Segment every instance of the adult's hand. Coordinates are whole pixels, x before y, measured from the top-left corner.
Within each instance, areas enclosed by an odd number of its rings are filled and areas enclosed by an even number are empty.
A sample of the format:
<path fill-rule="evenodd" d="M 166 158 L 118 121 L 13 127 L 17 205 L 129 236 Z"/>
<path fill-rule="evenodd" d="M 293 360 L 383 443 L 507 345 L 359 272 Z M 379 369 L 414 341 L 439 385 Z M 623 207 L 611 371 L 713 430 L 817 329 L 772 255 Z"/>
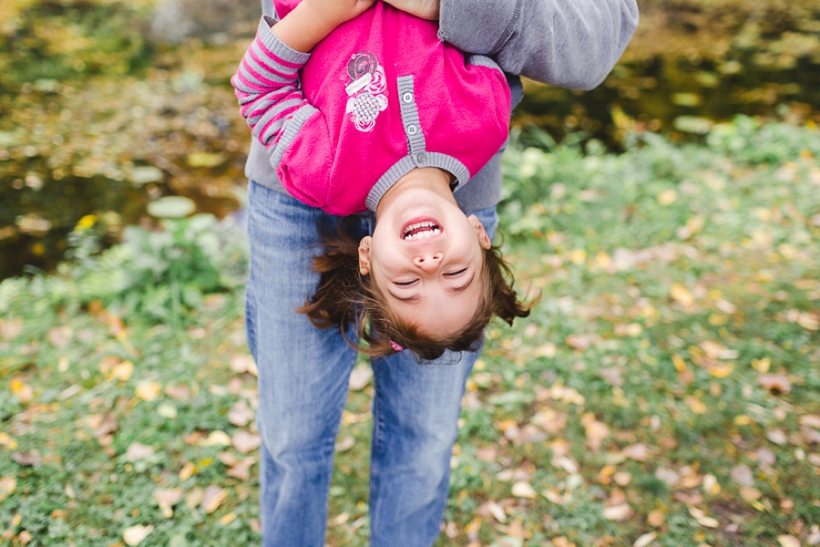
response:
<path fill-rule="evenodd" d="M 427 20 L 439 20 L 440 0 L 383 0 L 387 3 L 398 9 Z"/>
<path fill-rule="evenodd" d="M 338 26 L 354 18 L 374 5 L 377 0 L 304 0 L 272 27 L 273 32 L 284 43 L 297 51 L 308 52 Z"/>

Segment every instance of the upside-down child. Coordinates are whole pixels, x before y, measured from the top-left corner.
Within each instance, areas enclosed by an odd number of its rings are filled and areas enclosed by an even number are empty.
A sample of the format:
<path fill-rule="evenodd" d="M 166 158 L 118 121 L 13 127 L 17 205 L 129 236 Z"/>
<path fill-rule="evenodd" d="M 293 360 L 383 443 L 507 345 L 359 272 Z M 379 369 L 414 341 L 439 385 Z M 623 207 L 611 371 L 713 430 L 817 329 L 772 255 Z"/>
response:
<path fill-rule="evenodd" d="M 372 235 L 355 242 L 343 238 L 327 242 L 327 252 L 314 263 L 323 280 L 302 309 L 317 326 L 346 328 L 352 322 L 374 357 L 407 348 L 426 360 L 436 358 L 446 350 L 477 350 L 485 326 L 494 314 L 508 322 L 528 314 L 529 306 L 516 297 L 510 272 L 477 217 L 464 215 L 453 196 L 505 145 L 509 128 L 511 92 L 502 70 L 487 56 L 468 56 L 437 37 L 438 24 L 398 10 L 388 2 L 368 0 L 278 0 L 274 2 L 279 22 L 265 17 L 232 82 L 252 135 L 266 146 L 271 166 L 286 190 L 300 201 L 341 217 L 371 210 L 377 221 Z"/>

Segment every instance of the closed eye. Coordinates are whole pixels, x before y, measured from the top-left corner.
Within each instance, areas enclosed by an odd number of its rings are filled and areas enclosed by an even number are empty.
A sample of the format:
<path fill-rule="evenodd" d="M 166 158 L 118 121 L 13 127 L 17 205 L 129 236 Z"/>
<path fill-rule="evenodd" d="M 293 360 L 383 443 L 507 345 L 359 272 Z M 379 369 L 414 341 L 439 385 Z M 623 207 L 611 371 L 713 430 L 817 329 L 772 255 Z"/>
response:
<path fill-rule="evenodd" d="M 466 267 L 462 269 L 454 272 L 445 273 L 444 276 L 447 277 L 455 277 L 459 275 L 464 273 L 467 269 Z"/>
<path fill-rule="evenodd" d="M 403 282 L 394 282 L 394 285 L 401 287 L 408 287 L 413 285 L 418 281 L 416 278 L 415 280 Z"/>

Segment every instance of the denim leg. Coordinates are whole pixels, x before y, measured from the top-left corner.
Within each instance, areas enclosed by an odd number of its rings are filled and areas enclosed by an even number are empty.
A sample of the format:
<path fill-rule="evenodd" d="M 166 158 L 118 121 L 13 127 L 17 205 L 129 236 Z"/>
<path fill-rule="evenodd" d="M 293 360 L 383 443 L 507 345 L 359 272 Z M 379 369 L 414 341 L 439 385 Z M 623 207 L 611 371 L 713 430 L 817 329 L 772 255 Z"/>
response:
<path fill-rule="evenodd" d="M 370 493 L 371 547 L 430 547 L 438 536 L 449 490 L 451 448 L 457 439 L 457 423 L 467 377 L 481 351 L 459 354 L 445 353 L 438 361 L 419 364 L 407 351 L 373 361 L 375 392 L 373 407 L 374 421 L 371 460 Z M 497 217 L 493 207 L 475 212 L 492 239 L 497 226 Z"/>
<path fill-rule="evenodd" d="M 319 330 L 311 325 L 306 316 L 294 312 L 316 288 L 319 276 L 310 271 L 311 257 L 318 252 L 317 219 L 332 222 L 333 218 L 290 197 L 250 182 L 248 228 L 251 251 L 250 271 L 246 297 L 246 318 L 248 342 L 258 367 L 259 406 L 256 421 L 263 442 L 260 451 L 260 513 L 265 547 L 322 547 L 325 543 L 328 492 L 333 463 L 334 445 L 348 390 L 348 378 L 355 361 L 355 354 L 336 329 Z"/>

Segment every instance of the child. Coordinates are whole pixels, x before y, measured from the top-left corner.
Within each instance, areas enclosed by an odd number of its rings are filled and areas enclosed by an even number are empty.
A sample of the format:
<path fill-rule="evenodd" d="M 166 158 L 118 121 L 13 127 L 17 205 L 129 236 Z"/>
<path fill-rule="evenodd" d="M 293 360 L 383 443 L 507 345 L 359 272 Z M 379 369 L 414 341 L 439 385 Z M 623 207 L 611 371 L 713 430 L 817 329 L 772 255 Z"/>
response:
<path fill-rule="evenodd" d="M 275 3 L 280 22 L 264 19 L 232 82 L 253 135 L 268 148 L 271 164 L 284 188 L 296 199 L 335 215 L 349 215 L 369 210 L 376 213 L 376 229 L 354 249 L 351 240 L 327 241 L 328 251 L 314 263 L 323 278 L 315 294 L 302 309 L 317 327 L 338 326 L 344 334 L 352 322 L 373 357 L 407 348 L 426 360 L 439 357 L 445 350 L 476 350 L 489 319 L 495 314 L 508 322 L 527 315 L 530 309 L 516 297 L 510 273 L 477 217 L 463 215 L 451 193 L 460 188 L 505 144 L 509 127 L 510 91 L 501 69 L 488 57 L 465 55 L 437 37 L 437 25 L 373 0 L 284 0 Z"/>

